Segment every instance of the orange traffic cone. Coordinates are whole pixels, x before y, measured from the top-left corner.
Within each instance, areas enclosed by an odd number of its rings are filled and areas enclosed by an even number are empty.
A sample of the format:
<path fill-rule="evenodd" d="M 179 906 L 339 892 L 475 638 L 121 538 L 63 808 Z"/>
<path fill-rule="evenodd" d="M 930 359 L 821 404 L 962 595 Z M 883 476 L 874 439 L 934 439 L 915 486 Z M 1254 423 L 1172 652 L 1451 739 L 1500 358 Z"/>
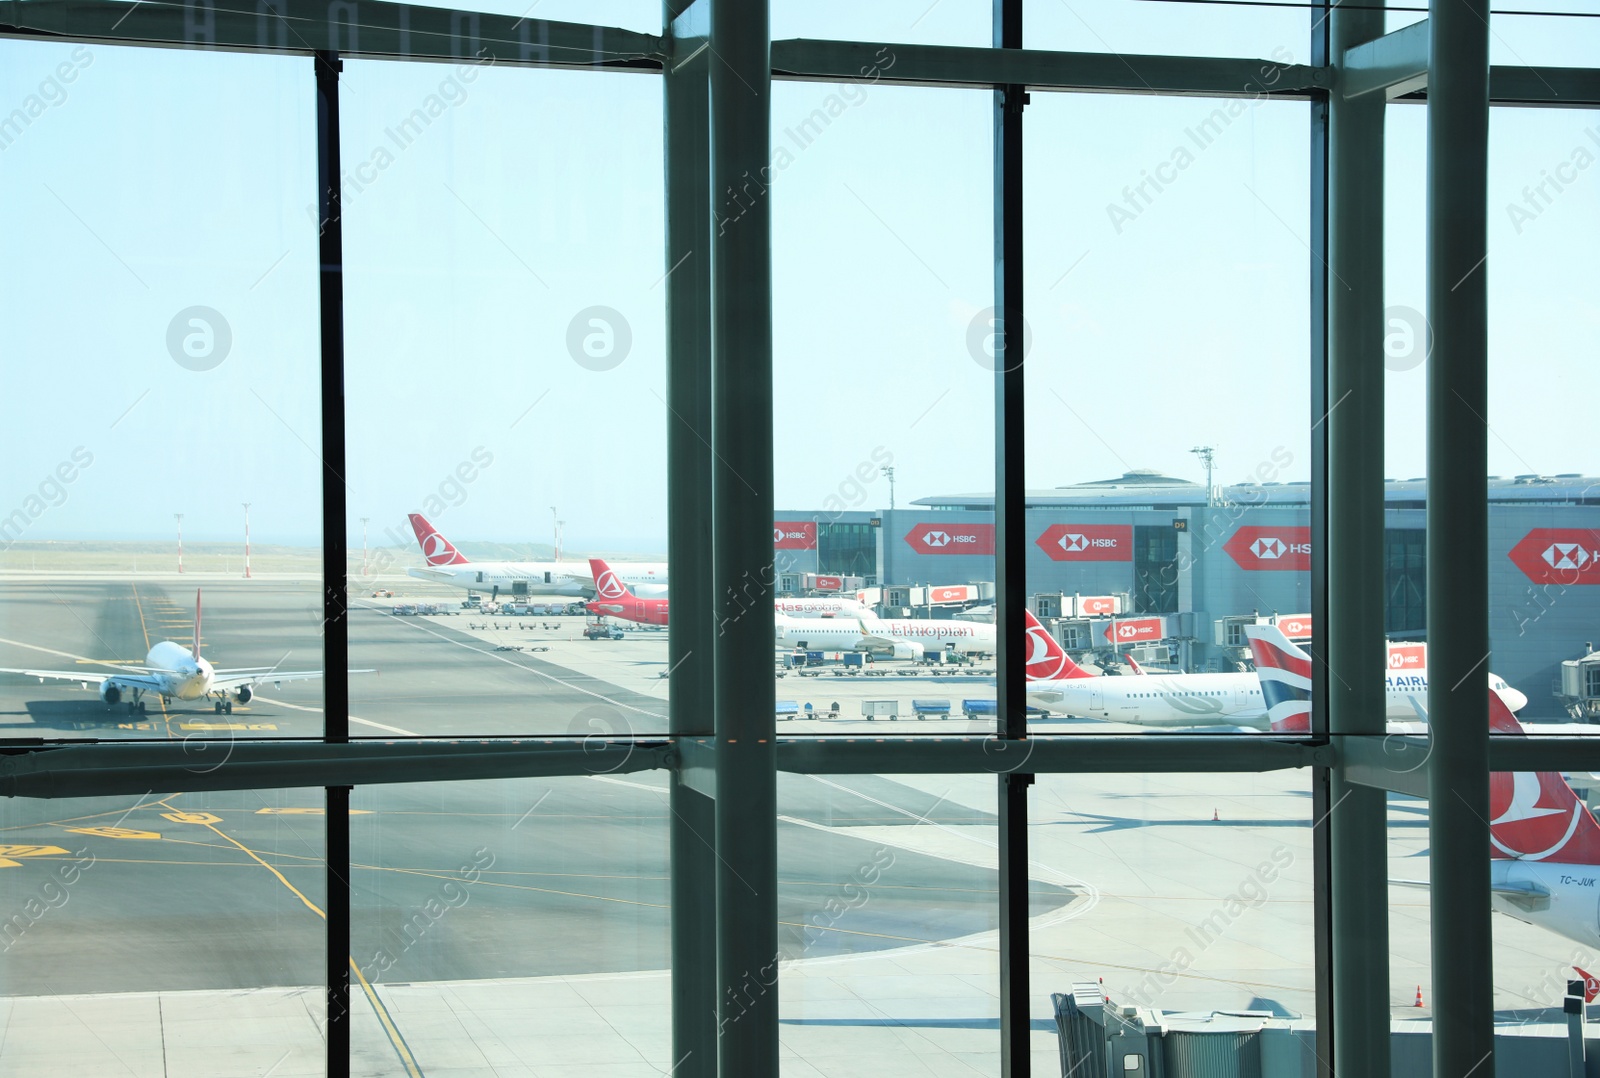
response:
<path fill-rule="evenodd" d="M 1214 807 L 1213 816 L 1213 822 L 1219 822 L 1218 810 Z"/>
<path fill-rule="evenodd" d="M 1417 987 L 1415 1000 L 1414 1004 L 1414 1008 L 1423 1008 L 1424 1006 L 1420 983 Z"/>

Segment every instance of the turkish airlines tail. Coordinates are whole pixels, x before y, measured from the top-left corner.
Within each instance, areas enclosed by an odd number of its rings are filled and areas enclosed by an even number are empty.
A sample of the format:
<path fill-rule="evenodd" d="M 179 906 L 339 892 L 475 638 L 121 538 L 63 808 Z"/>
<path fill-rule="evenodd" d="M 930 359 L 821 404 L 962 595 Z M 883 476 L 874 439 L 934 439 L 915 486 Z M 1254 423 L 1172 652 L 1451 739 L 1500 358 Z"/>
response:
<path fill-rule="evenodd" d="M 409 518 L 423 554 L 428 565 L 433 566 L 468 564 L 468 559 L 463 555 L 419 513 L 411 513 Z"/>
<path fill-rule="evenodd" d="M 1025 610 L 1028 642 L 1028 656 L 1026 666 L 1026 678 L 1030 681 L 1049 681 L 1090 677 L 1094 676 L 1075 664 L 1060 646 L 1051 633 L 1041 625 L 1031 611 Z"/>
<path fill-rule="evenodd" d="M 1600 993 L 1600 979 L 1577 966 L 1571 967 L 1583 977 L 1584 987 L 1584 1003 L 1592 1003 Z"/>
<path fill-rule="evenodd" d="M 1255 663 L 1272 733 L 1310 734 L 1312 662 L 1309 655 L 1297 646 L 1275 625 L 1246 625 L 1244 629 Z"/>
<path fill-rule="evenodd" d="M 195 623 L 194 628 L 192 657 L 198 661 L 201 656 L 201 591 L 197 588 Z"/>
<path fill-rule="evenodd" d="M 1146 672 L 1142 668 L 1134 659 L 1130 653 L 1123 656 L 1126 662 L 1136 675 L 1142 676 L 1146 676 Z"/>
<path fill-rule="evenodd" d="M 596 598 L 611 600 L 634 597 L 630 587 L 616 575 L 603 559 L 590 557 L 589 562 L 594 580 Z"/>
<path fill-rule="evenodd" d="M 1493 858 L 1556 862 L 1564 864 L 1600 865 L 1600 824 L 1559 772 L 1493 772 L 1490 777 L 1490 827 Z M 1525 736 L 1525 730 L 1496 692 L 1488 691 L 1490 729 L 1493 734 Z"/>

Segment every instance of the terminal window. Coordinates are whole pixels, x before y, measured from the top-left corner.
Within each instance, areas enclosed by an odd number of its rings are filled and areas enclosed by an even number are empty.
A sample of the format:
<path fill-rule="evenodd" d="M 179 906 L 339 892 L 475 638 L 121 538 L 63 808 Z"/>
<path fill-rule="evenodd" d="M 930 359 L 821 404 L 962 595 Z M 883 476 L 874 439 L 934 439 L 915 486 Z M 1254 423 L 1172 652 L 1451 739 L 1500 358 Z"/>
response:
<path fill-rule="evenodd" d="M 822 574 L 876 578 L 876 529 L 865 523 L 833 523 L 818 525 L 819 570 Z"/>
<path fill-rule="evenodd" d="M 1136 525 L 1134 531 L 1135 613 L 1170 613 L 1178 610 L 1177 532 L 1171 526 L 1152 526 Z"/>
<path fill-rule="evenodd" d="M 1384 543 L 1385 605 L 1385 629 L 1388 633 L 1419 631 L 1426 629 L 1426 529 L 1386 529 Z"/>

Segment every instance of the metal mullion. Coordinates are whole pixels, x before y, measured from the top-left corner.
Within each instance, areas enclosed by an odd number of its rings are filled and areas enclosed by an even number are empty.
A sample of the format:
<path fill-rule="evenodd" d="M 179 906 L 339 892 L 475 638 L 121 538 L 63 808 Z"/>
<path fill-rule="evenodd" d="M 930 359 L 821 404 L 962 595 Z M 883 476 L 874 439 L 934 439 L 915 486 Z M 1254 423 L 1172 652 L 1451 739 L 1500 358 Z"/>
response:
<path fill-rule="evenodd" d="M 1427 140 L 1427 321 L 1434 341 L 1427 369 L 1427 624 L 1429 632 L 1428 715 L 1432 753 L 1428 765 L 1432 988 L 1434 1000 L 1433 1073 L 1438 1078 L 1493 1072 L 1493 998 L 1490 872 L 1488 701 L 1482 670 L 1488 658 L 1487 369 L 1486 266 L 1489 69 L 1488 0 L 1434 0 L 1430 5 L 1430 58 Z"/>
<path fill-rule="evenodd" d="M 324 742 L 332 746 L 349 742 L 346 456 L 339 124 L 339 54 L 318 52 L 313 59 L 317 101 L 317 146 L 319 226 L 319 295 L 321 362 L 321 428 L 323 562 Z M 325 834 L 327 1026 L 326 1043 L 327 1071 L 330 1077 L 349 1074 L 351 1041 L 349 997 L 350 985 L 349 786 L 326 787 Z"/>
<path fill-rule="evenodd" d="M 711 357 L 711 188 L 708 98 L 707 3 L 664 0 L 663 17 L 668 29 L 668 62 L 664 70 L 665 230 L 664 262 L 667 328 L 669 558 L 675 583 L 669 638 L 669 730 L 687 739 L 713 734 L 715 625 L 716 609 L 711 551 L 712 484 Z M 669 788 L 670 926 L 673 1073 L 678 1078 L 715 1078 L 717 1071 L 717 936 L 715 807 L 705 788 L 694 785 L 686 767 L 674 767 Z"/>

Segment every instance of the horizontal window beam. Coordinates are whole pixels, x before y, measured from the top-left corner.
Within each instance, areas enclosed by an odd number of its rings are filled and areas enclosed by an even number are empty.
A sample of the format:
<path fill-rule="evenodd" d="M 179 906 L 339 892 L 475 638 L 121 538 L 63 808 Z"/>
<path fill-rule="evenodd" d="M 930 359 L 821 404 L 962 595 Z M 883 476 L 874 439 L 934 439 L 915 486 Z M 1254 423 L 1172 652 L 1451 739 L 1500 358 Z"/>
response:
<path fill-rule="evenodd" d="M 1426 87 L 1430 52 L 1430 26 L 1425 19 L 1376 39 L 1346 50 L 1340 78 L 1340 91 L 1347 100 L 1381 91 L 1391 98 L 1414 92 Z"/>

